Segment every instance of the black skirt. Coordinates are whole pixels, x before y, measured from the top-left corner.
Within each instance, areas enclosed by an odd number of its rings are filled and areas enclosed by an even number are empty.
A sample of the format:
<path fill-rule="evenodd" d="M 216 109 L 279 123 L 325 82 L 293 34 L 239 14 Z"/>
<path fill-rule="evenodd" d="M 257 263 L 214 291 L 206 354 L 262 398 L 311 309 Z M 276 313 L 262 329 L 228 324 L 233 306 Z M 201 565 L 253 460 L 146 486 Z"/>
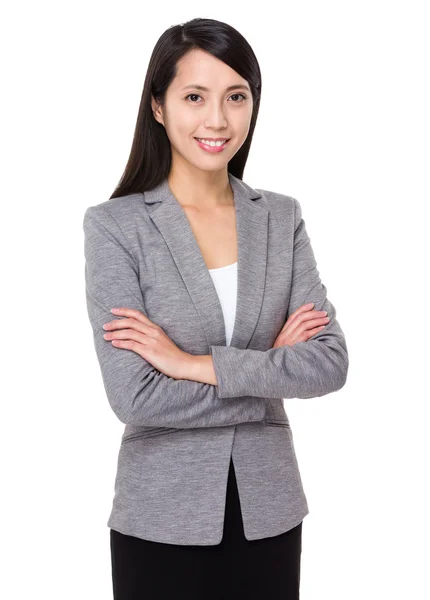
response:
<path fill-rule="evenodd" d="M 125 535 L 111 528 L 110 536 L 113 594 L 114 600 L 225 600 L 244 598 L 259 600 L 299 600 L 300 566 L 302 543 L 302 522 L 292 529 L 278 536 L 249 541 L 245 538 L 234 467 L 230 459 L 223 539 L 219 545 L 209 546 L 163 544 Z"/>

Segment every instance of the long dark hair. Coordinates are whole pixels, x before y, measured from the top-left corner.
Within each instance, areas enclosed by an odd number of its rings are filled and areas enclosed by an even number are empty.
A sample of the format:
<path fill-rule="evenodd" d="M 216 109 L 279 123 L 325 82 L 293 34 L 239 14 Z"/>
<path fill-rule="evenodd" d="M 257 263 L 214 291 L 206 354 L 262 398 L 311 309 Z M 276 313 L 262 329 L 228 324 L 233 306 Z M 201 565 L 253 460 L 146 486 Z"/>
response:
<path fill-rule="evenodd" d="M 156 120 L 152 112 L 151 95 L 163 106 L 167 88 L 176 75 L 176 63 L 189 51 L 195 48 L 199 48 L 213 55 L 228 65 L 249 83 L 253 98 L 253 111 L 247 139 L 228 164 L 228 172 L 242 180 L 259 110 L 261 91 L 261 74 L 257 59 L 251 47 L 244 37 L 233 27 L 223 22 L 207 18 L 196 18 L 182 24 L 171 26 L 161 36 L 155 46 L 150 59 L 144 83 L 130 155 L 123 175 L 111 198 L 149 190 L 158 185 L 169 173 L 171 165 L 171 151 L 170 142 L 163 125 Z"/>

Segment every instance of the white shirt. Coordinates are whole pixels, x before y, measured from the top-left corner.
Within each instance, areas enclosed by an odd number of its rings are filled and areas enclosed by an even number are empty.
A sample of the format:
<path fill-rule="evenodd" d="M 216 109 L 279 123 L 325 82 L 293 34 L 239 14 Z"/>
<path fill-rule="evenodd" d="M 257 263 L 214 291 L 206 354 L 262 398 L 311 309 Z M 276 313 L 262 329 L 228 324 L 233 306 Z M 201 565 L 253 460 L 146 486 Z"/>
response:
<path fill-rule="evenodd" d="M 236 311 L 237 293 L 237 262 L 217 269 L 208 269 L 211 276 L 219 298 L 223 313 L 226 333 L 226 345 L 229 345 L 232 337 Z"/>

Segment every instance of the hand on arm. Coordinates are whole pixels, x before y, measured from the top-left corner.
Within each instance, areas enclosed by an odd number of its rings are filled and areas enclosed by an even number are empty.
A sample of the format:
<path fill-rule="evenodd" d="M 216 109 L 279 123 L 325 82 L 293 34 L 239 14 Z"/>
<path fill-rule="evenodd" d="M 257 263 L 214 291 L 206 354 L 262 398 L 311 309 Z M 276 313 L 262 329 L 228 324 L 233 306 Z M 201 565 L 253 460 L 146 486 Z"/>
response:
<path fill-rule="evenodd" d="M 216 385 L 216 378 L 211 355 L 192 355 L 179 349 L 161 328 L 148 319 L 144 314 L 137 310 L 120 307 L 116 310 L 111 309 L 115 314 L 124 315 L 123 319 L 111 321 L 102 325 L 104 329 L 109 331 L 103 337 L 119 348 L 132 350 L 155 367 L 159 371 L 172 378 L 188 380 Z"/>
<path fill-rule="evenodd" d="M 233 398 L 245 395 L 273 398 L 304 398 L 317 397 L 339 390 L 345 384 L 349 365 L 348 353 L 344 334 L 336 318 L 336 309 L 327 297 L 327 290 L 320 278 L 315 258 L 302 216 L 300 204 L 295 198 L 295 223 L 293 257 L 293 267 L 289 305 L 285 330 L 279 338 L 283 344 L 285 339 L 296 340 L 293 345 L 277 345 L 266 351 L 251 349 L 241 349 L 229 346 L 210 346 L 217 382 L 218 395 L 222 398 Z M 314 332 L 311 337 L 304 333 L 303 319 L 308 319 L 302 313 L 298 322 L 297 309 L 310 302 L 314 303 L 315 317 L 320 315 L 320 311 L 326 311 L 329 319 L 324 328 L 320 328 L 322 323 L 318 317 L 312 325 L 313 330 L 318 325 L 318 331 Z"/>
<path fill-rule="evenodd" d="M 326 311 L 318 311 L 312 310 L 313 303 L 302 306 L 290 315 L 274 343 L 273 348 L 286 345 L 291 346 L 298 342 L 307 340 L 325 327 L 325 324 L 320 325 L 320 323 L 327 323 L 330 319 L 326 315 Z M 217 385 L 217 382 L 212 355 L 204 355 L 198 356 L 188 355 L 188 365 L 186 378 L 192 379 L 199 382 Z"/>
<path fill-rule="evenodd" d="M 184 427 L 195 427 L 230 424 L 227 420 L 233 416 L 220 415 L 225 406 L 239 407 L 231 401 L 217 406 L 219 398 L 236 399 L 241 409 L 239 422 L 263 419 L 265 406 L 261 403 L 266 398 L 305 398 L 319 396 L 338 390 L 344 385 L 349 364 L 345 338 L 336 318 L 335 307 L 327 300 L 326 289 L 320 279 L 299 203 L 295 200 L 296 215 L 295 226 L 293 266 L 288 318 L 272 349 L 264 351 L 223 346 L 210 346 L 211 355 L 197 356 L 182 353 L 165 334 L 146 317 L 135 271 L 124 248 L 118 253 L 119 228 L 115 229 L 115 247 L 107 243 L 111 235 L 99 221 L 94 232 L 89 228 L 90 214 L 86 214 L 85 223 L 87 238 L 87 264 L 86 269 L 88 309 L 94 330 L 95 341 L 106 389 L 112 406 L 121 420 L 135 424 L 165 424 L 170 427 L 178 418 Z M 96 311 L 107 292 L 98 288 L 92 295 L 101 265 L 92 260 L 91 247 L 96 241 L 103 251 L 103 259 L 119 264 L 128 284 L 122 285 L 119 277 L 112 278 L 110 292 L 115 291 L 115 299 L 112 303 L 123 307 L 136 306 L 136 311 L 128 325 L 131 330 L 133 322 L 137 329 L 127 348 L 139 354 L 145 365 L 139 367 L 130 357 L 133 375 L 127 397 L 117 385 L 129 383 L 123 379 L 113 380 L 112 357 L 105 361 L 96 328 Z M 157 412 L 155 403 L 157 391 L 166 403 L 165 392 L 184 394 L 189 402 L 191 392 L 197 404 L 183 407 L 175 415 L 175 408 L 168 406 Z M 145 336 L 145 327 L 152 340 L 146 346 L 140 342 Z M 316 310 L 310 310 L 309 301 L 313 301 Z M 182 380 L 170 379 L 169 373 Z M 157 351 L 157 347 L 165 349 L 166 353 Z M 103 237 L 92 238 L 95 232 Z M 325 311 L 328 315 L 328 321 L 322 316 Z M 207 410 L 207 401 L 214 413 Z M 109 222 L 109 227 L 114 227 L 112 218 Z M 104 317 L 109 309 L 104 305 Z M 108 276 L 104 267 L 104 273 L 107 282 Z M 142 318 L 136 318 L 138 312 Z M 142 379 L 145 375 L 145 387 Z"/>
<path fill-rule="evenodd" d="M 161 327 L 154 323 L 144 314 L 138 310 L 125 307 L 112 308 L 111 312 L 125 318 L 113 320 L 102 325 L 107 332 L 103 336 L 105 340 L 110 341 L 116 347 L 131 350 L 150 363 L 158 370 L 168 376 L 175 379 L 190 379 L 190 365 L 192 356 L 178 348 Z"/>
<path fill-rule="evenodd" d="M 324 328 L 331 318 L 327 316 L 327 311 L 319 311 L 313 310 L 314 303 L 311 303 L 301 306 L 289 316 L 277 337 L 273 345 L 274 348 L 286 345 L 291 346 L 299 342 L 306 341 Z"/>
<path fill-rule="evenodd" d="M 150 337 L 159 341 L 168 352 L 167 369 L 176 376 L 187 376 L 186 370 L 177 372 L 178 364 L 183 358 L 182 367 L 188 364 L 185 356 L 176 354 L 174 345 L 169 338 L 165 339 L 161 332 L 155 334 L 152 328 L 155 324 L 148 319 L 137 322 L 137 312 L 146 317 L 136 260 L 127 248 L 127 241 L 118 224 L 107 207 L 96 206 L 87 208 L 84 216 L 83 225 L 85 236 L 85 286 L 88 315 L 92 327 L 94 344 L 107 397 L 114 412 L 122 423 L 140 426 L 150 426 L 188 428 L 223 426 L 263 420 L 266 408 L 265 398 L 243 396 L 229 402 L 219 399 L 216 386 L 183 379 L 176 379 L 163 373 L 131 348 L 121 347 L 126 338 L 117 346 L 103 337 L 106 332 L 102 326 L 112 320 L 111 309 L 116 307 L 136 310 L 127 325 L 134 320 L 141 330 L 126 334 L 135 337 L 128 342 L 140 344 L 137 336 L 145 337 L 144 330 L 152 329 Z M 157 344 L 151 341 L 149 347 L 140 351 L 157 363 Z M 159 362 L 160 367 L 167 364 Z"/>

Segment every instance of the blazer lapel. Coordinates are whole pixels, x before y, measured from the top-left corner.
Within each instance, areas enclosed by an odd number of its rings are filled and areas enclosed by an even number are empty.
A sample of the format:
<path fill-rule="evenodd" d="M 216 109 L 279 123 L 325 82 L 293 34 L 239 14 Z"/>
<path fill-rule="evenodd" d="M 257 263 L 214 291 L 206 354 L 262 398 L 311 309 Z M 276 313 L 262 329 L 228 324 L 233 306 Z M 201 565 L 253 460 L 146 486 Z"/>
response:
<path fill-rule="evenodd" d="M 225 325 L 221 306 L 217 292 L 185 212 L 173 194 L 166 177 L 158 186 L 144 193 L 144 200 L 148 206 L 149 215 L 165 240 L 197 311 L 209 345 L 226 345 Z M 238 273 L 237 306 L 231 345 L 243 349 L 247 348 L 257 324 L 264 293 L 267 259 L 269 209 L 264 201 L 258 202 L 263 196 L 244 182 L 229 173 L 229 179 L 234 195 L 238 249 Z"/>

